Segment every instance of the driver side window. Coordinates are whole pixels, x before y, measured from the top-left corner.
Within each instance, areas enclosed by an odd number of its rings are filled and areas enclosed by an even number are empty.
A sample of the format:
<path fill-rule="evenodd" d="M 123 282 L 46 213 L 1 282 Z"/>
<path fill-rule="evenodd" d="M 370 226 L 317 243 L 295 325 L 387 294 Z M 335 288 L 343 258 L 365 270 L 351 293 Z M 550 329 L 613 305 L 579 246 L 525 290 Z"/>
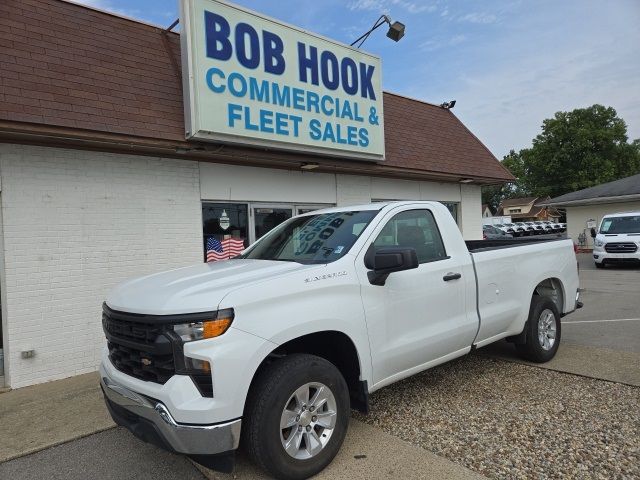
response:
<path fill-rule="evenodd" d="M 384 227 L 372 245 L 376 248 L 387 247 L 391 246 L 410 247 L 415 249 L 420 264 L 448 258 L 435 220 L 430 210 L 408 210 L 395 215 Z"/>

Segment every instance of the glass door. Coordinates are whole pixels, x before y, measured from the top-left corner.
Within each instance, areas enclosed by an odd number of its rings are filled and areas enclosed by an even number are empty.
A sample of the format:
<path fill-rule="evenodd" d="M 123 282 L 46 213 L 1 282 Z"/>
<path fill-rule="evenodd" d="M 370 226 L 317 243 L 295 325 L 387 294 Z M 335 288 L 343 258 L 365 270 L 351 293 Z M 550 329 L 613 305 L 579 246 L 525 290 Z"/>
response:
<path fill-rule="evenodd" d="M 271 205 L 254 205 L 252 207 L 253 228 L 254 236 L 252 242 L 258 239 L 269 231 L 288 219 L 292 218 L 294 209 L 293 206 Z"/>

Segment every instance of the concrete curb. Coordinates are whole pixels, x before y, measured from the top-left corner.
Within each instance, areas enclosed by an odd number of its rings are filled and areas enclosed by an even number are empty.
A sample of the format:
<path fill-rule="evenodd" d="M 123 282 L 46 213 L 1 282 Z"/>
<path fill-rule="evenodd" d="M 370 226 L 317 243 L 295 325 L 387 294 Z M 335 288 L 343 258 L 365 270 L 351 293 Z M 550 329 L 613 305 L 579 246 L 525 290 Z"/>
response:
<path fill-rule="evenodd" d="M 506 361 L 523 364 L 532 367 L 556 371 L 573 375 L 636 387 L 640 387 L 640 371 L 637 367 L 640 363 L 640 353 L 569 344 L 561 344 L 556 357 L 549 362 L 541 364 L 525 361 L 518 358 L 512 346 L 502 342 L 478 350 L 479 354 L 493 357 Z"/>
<path fill-rule="evenodd" d="M 49 449 L 55 447 L 74 441 L 96 434 L 109 430 L 116 428 L 116 425 L 111 426 L 75 436 L 66 438 L 62 440 L 45 445 L 40 446 L 35 448 L 31 450 L 24 450 L 19 453 L 12 456 L 4 457 L 0 458 L 0 464 Z"/>

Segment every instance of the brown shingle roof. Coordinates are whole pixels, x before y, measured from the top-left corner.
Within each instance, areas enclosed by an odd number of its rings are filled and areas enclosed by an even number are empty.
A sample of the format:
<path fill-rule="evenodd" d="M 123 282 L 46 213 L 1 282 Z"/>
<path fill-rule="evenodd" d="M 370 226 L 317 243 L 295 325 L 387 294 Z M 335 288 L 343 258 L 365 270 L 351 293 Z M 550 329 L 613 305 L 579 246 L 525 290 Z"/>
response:
<path fill-rule="evenodd" d="M 0 5 L 0 119 L 0 130 L 19 131 L 46 127 L 65 127 L 93 132 L 90 137 L 107 139 L 114 134 L 178 143 L 185 143 L 181 79 L 179 73 L 180 57 L 179 34 L 166 34 L 159 28 L 60 0 L 1 0 Z M 359 162 L 360 168 L 374 173 L 401 169 L 415 173 L 477 178 L 483 181 L 508 181 L 514 178 L 489 151 L 452 113 L 437 106 L 389 93 L 384 93 L 386 160 L 379 165 Z"/>

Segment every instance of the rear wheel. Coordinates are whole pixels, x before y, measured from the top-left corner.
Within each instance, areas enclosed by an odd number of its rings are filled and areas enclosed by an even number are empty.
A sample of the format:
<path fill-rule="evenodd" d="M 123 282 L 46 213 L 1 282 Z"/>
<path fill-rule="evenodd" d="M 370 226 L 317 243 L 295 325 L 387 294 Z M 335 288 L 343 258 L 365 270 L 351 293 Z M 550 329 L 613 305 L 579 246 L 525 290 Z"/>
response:
<path fill-rule="evenodd" d="M 333 364 L 320 357 L 304 354 L 294 354 L 278 360 L 267 366 L 251 389 L 245 413 L 246 425 L 244 432 L 244 442 L 249 455 L 257 464 L 278 479 L 298 480 L 307 478 L 318 473 L 332 461 L 342 445 L 348 426 L 350 411 L 348 387 L 342 375 Z"/>
<path fill-rule="evenodd" d="M 521 357 L 527 360 L 538 363 L 543 363 L 552 359 L 555 355 L 558 349 L 561 337 L 561 328 L 560 315 L 555 304 L 550 298 L 536 295 L 532 298 L 529 317 L 525 328 L 527 332 L 525 343 L 516 345 L 517 350 Z"/>

